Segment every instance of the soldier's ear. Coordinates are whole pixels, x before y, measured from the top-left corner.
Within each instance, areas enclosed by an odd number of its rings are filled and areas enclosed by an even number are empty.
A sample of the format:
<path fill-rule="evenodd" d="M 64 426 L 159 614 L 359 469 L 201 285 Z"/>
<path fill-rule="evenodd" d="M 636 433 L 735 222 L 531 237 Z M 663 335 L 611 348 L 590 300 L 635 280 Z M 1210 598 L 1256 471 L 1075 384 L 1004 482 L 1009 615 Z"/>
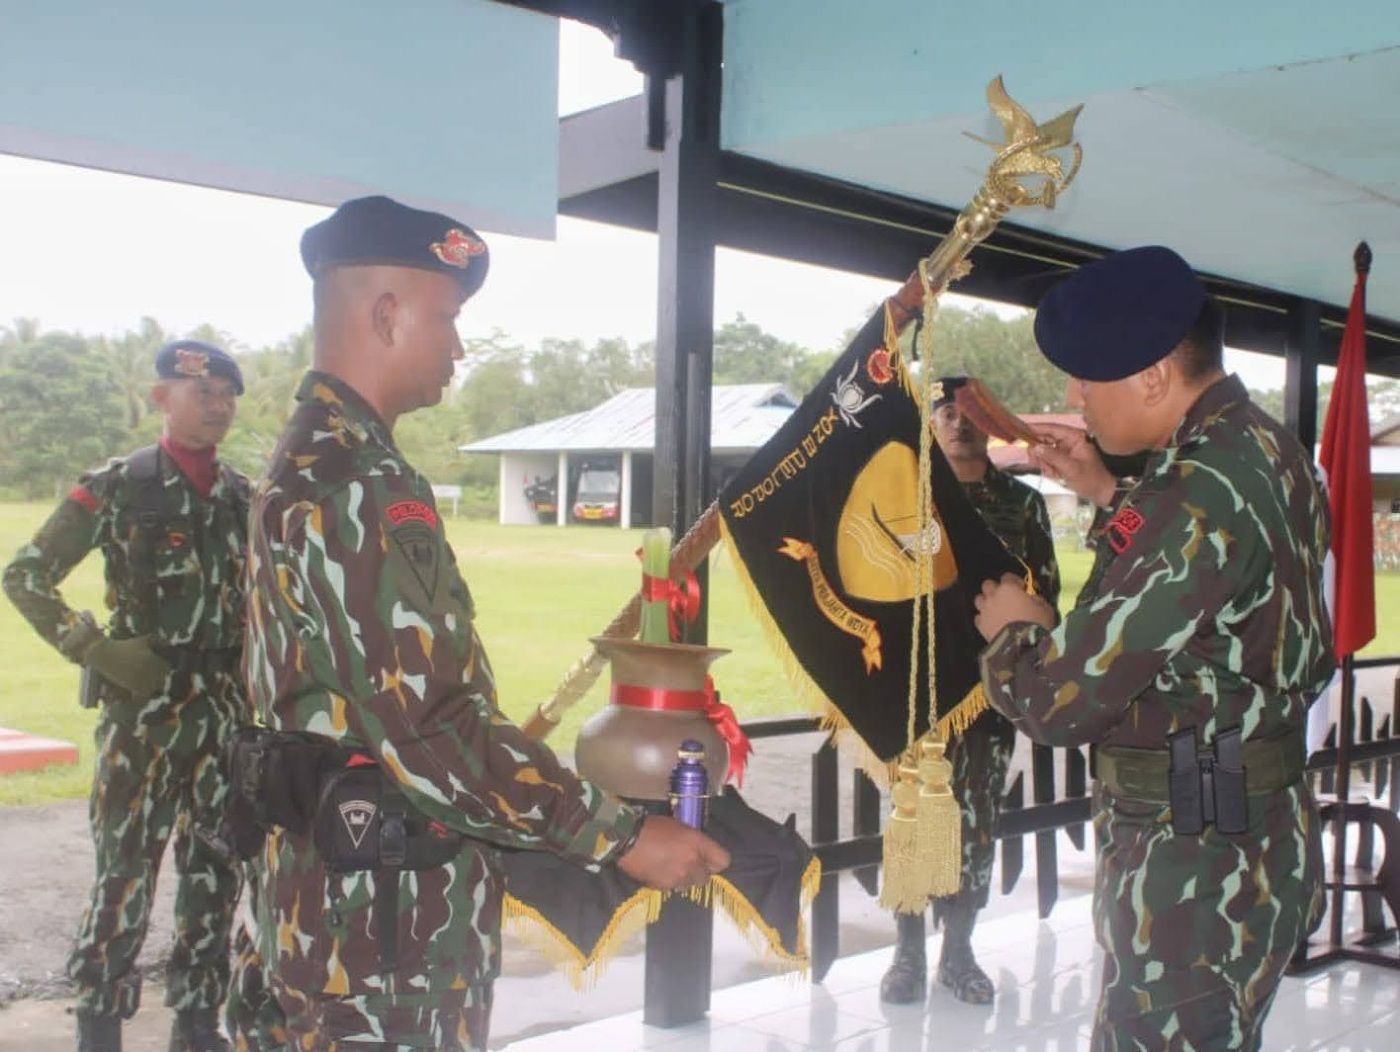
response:
<path fill-rule="evenodd" d="M 371 309 L 371 324 L 376 336 L 384 347 L 394 346 L 398 306 L 398 300 L 393 292 L 385 291 L 374 300 Z"/>
<path fill-rule="evenodd" d="M 1155 407 L 1161 404 L 1167 397 L 1174 382 L 1177 378 L 1172 357 L 1168 356 L 1140 371 L 1136 376 L 1146 407 Z"/>
<path fill-rule="evenodd" d="M 163 381 L 158 381 L 151 386 L 150 393 L 150 398 L 152 403 L 160 410 L 164 410 L 168 404 L 169 394 L 169 389 L 168 384 Z"/>

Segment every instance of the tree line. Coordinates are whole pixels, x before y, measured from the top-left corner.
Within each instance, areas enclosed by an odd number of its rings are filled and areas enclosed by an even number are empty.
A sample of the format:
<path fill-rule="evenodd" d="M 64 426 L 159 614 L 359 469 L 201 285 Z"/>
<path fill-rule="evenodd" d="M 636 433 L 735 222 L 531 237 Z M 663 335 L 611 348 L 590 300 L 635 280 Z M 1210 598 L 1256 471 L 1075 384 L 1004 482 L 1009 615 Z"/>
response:
<path fill-rule="evenodd" d="M 169 333 L 153 318 L 144 318 L 135 329 L 116 335 L 90 336 L 43 328 L 26 318 L 0 328 L 0 497 L 35 499 L 64 492 L 79 472 L 157 439 L 161 422 L 149 399 L 156 349 L 176 336 L 204 339 L 236 352 L 247 387 L 220 455 L 255 478 L 260 473 L 291 410 L 296 383 L 312 361 L 310 328 L 270 346 L 250 348 L 205 324 L 188 333 Z M 624 339 L 546 339 L 528 347 L 499 331 L 464 341 L 465 359 L 440 405 L 400 419 L 395 436 L 406 457 L 435 482 L 464 484 L 483 513 L 493 513 L 497 472 L 493 458 L 457 454 L 459 444 L 594 407 L 623 388 L 653 385 L 654 349 L 650 342 L 632 343 Z M 987 310 L 945 307 L 938 313 L 931 359 L 940 373 L 978 375 L 1015 412 L 1050 412 L 1063 407 L 1064 379 L 1035 349 L 1029 315 L 1008 321 Z M 830 348 L 815 350 L 780 339 L 740 315 L 715 329 L 714 383 L 780 382 L 800 397 L 819 381 L 856 330 L 837 335 Z M 1260 400 L 1275 413 L 1282 413 L 1282 392 L 1263 392 Z M 1400 402 L 1393 390 L 1385 393 L 1391 412 Z"/>

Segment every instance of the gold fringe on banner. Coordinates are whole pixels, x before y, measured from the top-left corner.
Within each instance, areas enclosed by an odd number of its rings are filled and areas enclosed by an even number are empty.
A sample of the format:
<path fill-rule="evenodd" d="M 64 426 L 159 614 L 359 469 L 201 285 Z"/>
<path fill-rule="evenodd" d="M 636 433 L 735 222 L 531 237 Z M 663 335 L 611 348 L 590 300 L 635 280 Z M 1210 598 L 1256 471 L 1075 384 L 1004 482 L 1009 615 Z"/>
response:
<path fill-rule="evenodd" d="M 557 968 L 563 972 L 575 990 L 582 992 L 591 989 L 623 943 L 658 918 L 665 895 L 658 890 L 645 888 L 639 890 L 616 910 L 592 952 L 587 956 L 536 910 L 508 894 L 504 897 L 502 918 L 504 928 L 539 951 Z"/>
<path fill-rule="evenodd" d="M 805 976 L 810 966 L 805 919 L 806 913 L 819 888 L 822 874 L 819 860 L 812 858 L 804 872 L 800 885 L 795 952 L 790 952 L 783 946 L 781 936 L 762 916 L 754 905 L 729 881 L 721 875 L 711 877 L 708 889 L 710 899 L 717 902 L 756 952 L 760 953 L 769 963 Z"/>
<path fill-rule="evenodd" d="M 983 687 L 980 681 L 975 684 L 958 704 L 944 716 L 940 717 L 934 726 L 932 733 L 946 743 L 953 737 L 961 735 L 980 715 L 988 710 L 990 706 Z"/>
<path fill-rule="evenodd" d="M 585 955 L 571 940 L 534 908 L 507 893 L 503 903 L 503 928 L 543 954 L 554 967 L 562 971 L 575 990 L 582 992 L 592 989 L 623 943 L 657 920 L 668 894 L 643 887 L 617 908 L 590 955 Z M 810 965 L 805 916 L 819 889 L 822 877 L 820 861 L 813 857 L 800 880 L 795 951 L 790 951 L 783 945 L 780 933 L 763 918 L 756 906 L 725 877 L 714 875 L 705 886 L 688 888 L 678 894 L 707 909 L 717 902 L 758 954 L 785 970 L 795 970 L 805 977 Z"/>

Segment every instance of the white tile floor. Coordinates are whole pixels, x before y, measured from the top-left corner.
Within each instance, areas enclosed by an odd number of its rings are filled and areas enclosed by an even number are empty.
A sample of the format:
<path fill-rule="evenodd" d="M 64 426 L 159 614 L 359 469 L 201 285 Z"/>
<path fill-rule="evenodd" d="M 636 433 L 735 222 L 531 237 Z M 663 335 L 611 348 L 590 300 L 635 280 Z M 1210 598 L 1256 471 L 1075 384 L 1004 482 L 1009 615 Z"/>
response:
<path fill-rule="evenodd" d="M 656 1048 L 671 1052 L 783 1052 L 808 1049 L 872 1052 L 988 1049 L 1060 1052 L 1087 1048 L 1098 984 L 1097 955 L 1090 928 L 1089 899 L 1084 897 L 1059 904 L 1049 921 L 1039 921 L 1032 912 L 980 922 L 973 937 L 979 960 L 998 987 L 996 1004 L 984 1009 L 961 1004 L 939 987 L 924 1006 L 889 1006 L 879 1000 L 878 983 L 891 958 L 888 948 L 839 959 L 820 986 L 779 976 L 713 992 L 708 1019 L 688 1026 L 665 1030 L 644 1025 L 638 1011 L 518 1041 L 508 1045 L 508 1052 L 601 1052 Z M 1347 962 L 1311 976 L 1285 979 L 1265 1028 L 1265 1049 L 1400 1052 L 1400 973 Z"/>

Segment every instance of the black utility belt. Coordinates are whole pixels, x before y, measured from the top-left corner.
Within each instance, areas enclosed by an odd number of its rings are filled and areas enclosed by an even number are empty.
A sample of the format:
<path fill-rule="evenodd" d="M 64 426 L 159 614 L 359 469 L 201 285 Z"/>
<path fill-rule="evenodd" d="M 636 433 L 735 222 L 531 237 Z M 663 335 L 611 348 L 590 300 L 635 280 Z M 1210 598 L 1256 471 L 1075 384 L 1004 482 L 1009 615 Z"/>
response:
<path fill-rule="evenodd" d="M 1218 733 L 1208 754 L 1199 749 L 1194 726 L 1170 735 L 1165 750 L 1118 746 L 1098 746 L 1094 751 L 1094 776 L 1108 792 L 1117 797 L 1145 803 L 1171 806 L 1173 831 L 1186 835 L 1200 834 L 1206 824 L 1214 824 L 1220 833 L 1244 833 L 1248 826 L 1248 797 L 1277 793 L 1299 782 L 1305 765 L 1302 737 L 1295 730 L 1275 738 L 1242 741 L 1238 728 Z"/>
<path fill-rule="evenodd" d="M 321 736 L 253 727 L 240 729 L 226 748 L 226 763 L 231 786 L 231 803 L 223 838 L 232 854 L 249 859 L 260 849 L 267 833 L 278 827 L 310 840 L 329 869 L 336 872 L 387 869 L 431 869 L 453 860 L 466 838 L 418 812 L 367 751 L 341 746 Z"/>

